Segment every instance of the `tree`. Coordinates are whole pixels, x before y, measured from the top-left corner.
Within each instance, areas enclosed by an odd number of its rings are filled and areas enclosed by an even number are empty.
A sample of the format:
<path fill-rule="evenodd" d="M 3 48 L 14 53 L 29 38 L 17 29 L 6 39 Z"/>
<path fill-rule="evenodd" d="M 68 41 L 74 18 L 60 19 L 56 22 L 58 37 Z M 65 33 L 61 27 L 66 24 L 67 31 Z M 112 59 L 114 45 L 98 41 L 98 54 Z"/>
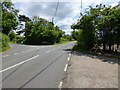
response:
<path fill-rule="evenodd" d="M 28 44 L 53 44 L 60 41 L 61 36 L 62 38 L 63 32 L 62 30 L 61 30 L 51 22 L 50 22 L 45 19 L 34 16 L 33 18 L 32 16 L 32 21 L 30 22 L 26 22 L 26 28 L 24 29 L 25 33 L 25 43 Z"/>
<path fill-rule="evenodd" d="M 18 19 L 19 17 L 19 21 L 28 22 L 32 21 L 31 20 L 30 18 L 24 15 L 19 15 Z"/>
<path fill-rule="evenodd" d="M 120 16 L 119 18 L 120 14 L 120 8 L 113 7 L 109 6 L 105 7 L 107 6 L 100 4 L 101 5 L 97 5 L 95 8 L 91 7 L 90 6 L 90 10 L 85 12 L 85 14 L 81 16 L 80 20 L 79 18 L 77 24 L 73 24 L 71 28 L 75 30 L 76 29 L 81 29 L 81 32 L 78 33 L 80 33 L 77 42 L 78 40 L 78 45 L 83 47 L 85 48 L 83 49 L 89 50 L 93 48 L 94 46 L 99 45 L 99 46 L 103 45 L 103 51 L 107 50 L 111 51 L 112 49 L 112 45 L 113 47 L 116 43 L 118 47 L 119 43 L 120 45 L 120 38 L 119 40 L 120 33 L 120 29 L 119 31 L 120 25 Z M 108 47 L 110 48 L 105 48 Z"/>
<path fill-rule="evenodd" d="M 71 41 L 72 40 L 72 36 L 68 34 L 66 34 L 62 37 L 63 39 L 63 41 Z"/>
<path fill-rule="evenodd" d="M 18 18 L 20 22 L 25 22 L 25 26 L 26 28 L 26 23 L 29 22 L 31 22 L 31 19 L 28 17 L 24 15 L 19 15 Z M 17 30 L 17 35 L 19 35 L 25 32 L 23 28 L 22 30 L 18 31 Z M 20 30 L 23 25 L 24 24 L 22 24 L 21 23 L 19 28 Z"/>
<path fill-rule="evenodd" d="M 74 31 L 76 30 L 72 31 L 71 34 L 72 32 L 72 38 L 75 40 L 77 40 L 79 36 L 79 30 Z"/>
<path fill-rule="evenodd" d="M 94 30 L 93 21 L 94 19 L 91 14 L 90 14 L 86 12 L 87 13 L 83 16 L 82 16 L 81 20 L 80 18 L 76 25 L 74 25 L 76 29 L 78 29 L 82 30 L 82 36 L 84 40 L 84 46 L 83 44 L 84 48 L 84 49 L 88 50 L 92 48 L 93 48 L 95 41 L 95 37 Z M 78 36 L 78 40 L 81 40 L 79 38 Z M 79 41 L 77 42 L 82 42 L 80 41 Z"/>
<path fill-rule="evenodd" d="M 109 7 L 105 7 L 101 12 L 101 17 L 99 18 L 98 25 L 97 27 L 100 33 L 100 35 L 102 39 L 101 38 L 103 45 L 104 52 L 106 50 L 106 46 L 109 46 L 109 50 L 111 53 L 112 47 L 113 46 L 115 45 L 113 44 L 120 44 L 120 43 L 119 43 L 115 42 L 118 41 L 119 42 L 120 40 L 120 39 L 116 39 L 120 36 L 119 32 L 120 32 L 118 28 L 120 28 L 120 23 L 119 25 L 120 19 L 119 17 L 120 13 L 120 9 L 118 8 L 112 8 L 110 5 Z"/>
<path fill-rule="evenodd" d="M 7 35 L 8 35 L 10 31 L 15 30 L 16 30 L 18 24 L 17 17 L 18 16 L 17 13 L 19 12 L 16 8 L 15 10 L 13 6 L 15 5 L 10 1 L 8 2 L 3 2 L 5 1 L 1 2 L 2 8 L 2 32 Z"/>
<path fill-rule="evenodd" d="M 10 32 L 8 35 L 10 39 L 10 41 L 11 41 L 15 40 L 17 35 L 13 32 Z"/>
<path fill-rule="evenodd" d="M 15 42 L 21 44 L 24 42 L 24 37 L 22 36 L 16 36 Z"/>

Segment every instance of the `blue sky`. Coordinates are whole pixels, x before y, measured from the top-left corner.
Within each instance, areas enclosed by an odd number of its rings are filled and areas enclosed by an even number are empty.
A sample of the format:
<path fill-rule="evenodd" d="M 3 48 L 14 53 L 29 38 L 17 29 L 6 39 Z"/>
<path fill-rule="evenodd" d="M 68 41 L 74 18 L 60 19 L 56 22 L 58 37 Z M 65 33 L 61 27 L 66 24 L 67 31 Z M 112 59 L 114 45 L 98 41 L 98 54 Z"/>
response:
<path fill-rule="evenodd" d="M 57 4 L 57 0 L 29 0 L 12 0 L 13 4 L 14 2 L 15 8 L 16 8 L 20 10 L 19 14 L 23 14 L 30 17 L 34 16 L 38 16 L 42 18 L 46 18 L 47 20 L 51 21 L 51 19 L 54 15 L 55 13 L 55 9 Z M 55 18 L 54 23 L 67 33 L 68 33 L 69 35 L 72 30 L 70 27 L 70 25 L 76 22 L 80 15 L 79 12 L 80 14 L 81 8 L 81 0 L 60 0 L 60 2 L 58 8 L 57 14 Z M 82 11 L 84 12 L 86 8 L 90 7 L 88 6 L 92 6 L 94 7 L 98 4 L 102 4 L 100 3 L 107 5 L 111 5 L 113 6 L 118 4 L 119 0 L 82 0 Z"/>

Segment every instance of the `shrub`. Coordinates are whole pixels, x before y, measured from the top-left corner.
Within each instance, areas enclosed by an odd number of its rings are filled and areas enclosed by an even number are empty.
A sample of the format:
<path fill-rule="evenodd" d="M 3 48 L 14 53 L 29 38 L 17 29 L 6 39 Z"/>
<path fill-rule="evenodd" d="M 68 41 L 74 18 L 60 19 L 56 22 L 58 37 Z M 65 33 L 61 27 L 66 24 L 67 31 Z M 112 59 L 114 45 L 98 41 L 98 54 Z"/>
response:
<path fill-rule="evenodd" d="M 9 36 L 10 40 L 10 41 L 14 41 L 15 37 L 16 39 L 16 34 L 14 32 L 10 32 L 8 36 Z"/>
<path fill-rule="evenodd" d="M 24 42 L 24 37 L 20 36 L 17 36 L 15 40 L 16 43 L 21 44 Z"/>
<path fill-rule="evenodd" d="M 9 37 L 6 35 L 0 32 L 0 51 L 4 51 L 8 49 L 9 47 L 10 49 L 9 43 L 8 45 L 9 41 Z"/>

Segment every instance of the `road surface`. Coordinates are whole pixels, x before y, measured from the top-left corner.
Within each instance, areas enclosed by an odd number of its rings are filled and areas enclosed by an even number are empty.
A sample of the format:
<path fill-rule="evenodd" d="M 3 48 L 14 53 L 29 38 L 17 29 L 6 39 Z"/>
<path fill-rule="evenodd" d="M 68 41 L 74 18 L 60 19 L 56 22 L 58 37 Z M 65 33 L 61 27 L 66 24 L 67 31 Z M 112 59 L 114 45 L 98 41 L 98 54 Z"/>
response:
<path fill-rule="evenodd" d="M 2 79 L 1 84 L 2 82 L 2 88 L 57 88 L 60 82 L 64 75 L 64 69 L 67 62 L 68 55 L 70 51 L 69 49 L 73 47 L 74 42 L 70 42 L 68 43 L 67 43 L 59 45 L 50 45 L 46 46 L 42 45 L 43 46 L 26 45 L 12 44 L 11 45 L 13 48 L 9 50 L 2 53 L 2 69 L 0 72 L 1 74 L 2 72 Z"/>

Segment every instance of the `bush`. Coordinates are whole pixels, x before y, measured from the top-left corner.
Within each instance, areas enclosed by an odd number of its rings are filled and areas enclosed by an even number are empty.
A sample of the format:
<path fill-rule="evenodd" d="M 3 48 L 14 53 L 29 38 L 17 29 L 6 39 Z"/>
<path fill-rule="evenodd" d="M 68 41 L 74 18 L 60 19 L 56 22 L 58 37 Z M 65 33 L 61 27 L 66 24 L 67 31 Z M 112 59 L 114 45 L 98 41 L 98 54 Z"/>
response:
<path fill-rule="evenodd" d="M 18 43 L 19 44 L 23 44 L 24 42 L 24 37 L 20 36 L 17 36 L 14 42 Z"/>
<path fill-rule="evenodd" d="M 9 47 L 10 49 L 9 43 L 8 45 L 9 41 L 9 37 L 4 34 L 0 32 L 0 51 L 4 51 L 8 49 Z"/>
<path fill-rule="evenodd" d="M 16 34 L 14 32 L 10 32 L 8 36 L 9 36 L 10 40 L 10 41 L 14 41 L 15 37 L 16 39 Z"/>

